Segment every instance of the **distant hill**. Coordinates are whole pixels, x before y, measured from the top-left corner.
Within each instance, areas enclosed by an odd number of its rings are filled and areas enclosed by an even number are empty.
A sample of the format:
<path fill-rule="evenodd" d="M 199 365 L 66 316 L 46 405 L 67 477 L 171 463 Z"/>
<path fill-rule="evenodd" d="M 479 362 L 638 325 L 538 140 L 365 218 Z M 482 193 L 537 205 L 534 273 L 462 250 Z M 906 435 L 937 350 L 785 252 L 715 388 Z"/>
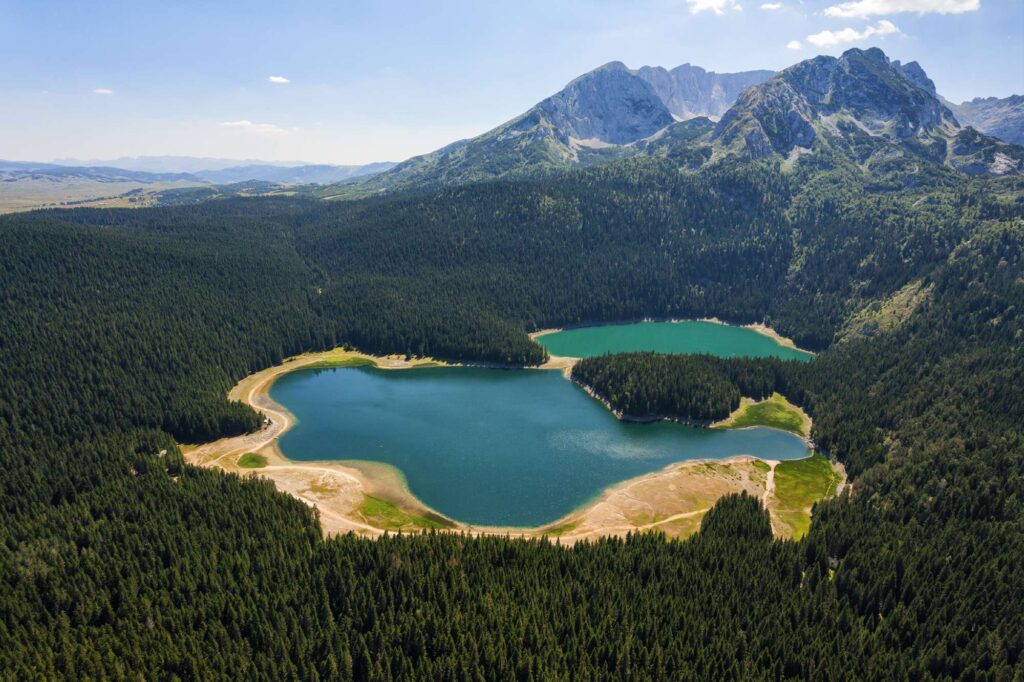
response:
<path fill-rule="evenodd" d="M 0 212 L 71 206 L 130 207 L 201 200 L 246 194 L 285 191 L 285 186 L 338 183 L 386 170 L 395 164 L 386 162 L 363 165 L 338 166 L 330 165 L 279 166 L 274 164 L 256 164 L 190 172 L 154 172 L 107 166 L 73 166 L 51 163 L 0 161 Z M 187 157 L 139 157 L 137 165 L 156 167 L 176 164 L 187 167 L 194 162 L 215 162 L 219 160 Z"/>
<path fill-rule="evenodd" d="M 29 177 L 52 178 L 56 179 L 77 177 L 93 179 L 102 182 L 113 182 L 126 181 L 148 183 L 167 181 L 200 181 L 198 177 L 189 173 L 173 172 L 162 172 L 158 173 L 138 171 L 116 167 L 98 166 L 77 167 L 54 164 L 0 160 L 0 171 L 6 182 L 13 178 Z"/>
<path fill-rule="evenodd" d="M 95 167 L 112 168 L 149 173 L 187 173 L 206 181 L 219 184 L 252 181 L 263 181 L 283 184 L 334 183 L 387 170 L 396 164 L 392 162 L 380 162 L 357 165 L 313 164 L 297 161 L 275 162 L 186 156 L 141 156 L 102 160 L 59 159 L 52 164 L 40 164 L 78 167 Z"/>
<path fill-rule="evenodd" d="M 83 159 L 69 158 L 57 159 L 53 163 L 59 165 L 81 167 L 101 166 L 155 173 L 193 173 L 202 171 L 217 170 L 241 166 L 262 165 L 289 167 L 311 165 L 306 162 L 299 161 L 271 162 L 252 159 L 233 159 L 171 155 L 147 156 L 121 157 L 114 159 Z"/>
<path fill-rule="evenodd" d="M 1024 146 L 1024 95 L 1013 95 L 1005 98 L 977 98 L 957 104 L 945 101 L 946 105 L 951 109 L 960 123 L 965 126 L 970 126 L 983 133 L 1011 143 Z"/>
<path fill-rule="evenodd" d="M 194 175 L 183 173 L 152 173 L 107 167 L 75 167 L 27 162 L 0 161 L 0 213 L 51 206 L 73 206 L 87 204 L 105 206 L 145 205 L 148 201 L 141 191 L 148 193 L 172 189 L 202 186 L 208 183 Z"/>
<path fill-rule="evenodd" d="M 234 183 L 249 181 L 262 181 L 283 184 L 324 184 L 341 182 L 353 178 L 375 174 L 389 169 L 397 164 L 389 162 L 381 162 L 362 165 L 322 165 L 280 166 L 268 164 L 258 164 L 230 167 L 222 169 L 198 171 L 194 174 L 203 179 L 216 184 Z"/>

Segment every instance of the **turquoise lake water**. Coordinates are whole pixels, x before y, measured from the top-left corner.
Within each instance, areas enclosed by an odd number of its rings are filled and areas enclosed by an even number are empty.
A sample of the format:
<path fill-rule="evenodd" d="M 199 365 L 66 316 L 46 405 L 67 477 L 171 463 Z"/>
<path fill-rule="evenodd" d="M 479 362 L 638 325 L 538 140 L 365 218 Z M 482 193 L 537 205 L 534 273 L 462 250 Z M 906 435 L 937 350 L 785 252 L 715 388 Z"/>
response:
<path fill-rule="evenodd" d="M 771 459 L 799 459 L 809 454 L 803 440 L 789 433 L 765 428 L 725 431 L 704 429 L 666 422 L 643 424 L 621 422 L 602 405 L 556 371 L 510 370 L 458 367 L 390 371 L 364 367 L 296 371 L 282 376 L 272 386 L 271 397 L 294 414 L 298 423 L 279 440 L 281 451 L 292 460 L 367 460 L 394 465 L 404 474 L 411 492 L 429 506 L 454 519 L 477 525 L 535 526 L 554 521 L 594 498 L 610 485 L 685 460 L 748 454 Z"/>
<path fill-rule="evenodd" d="M 773 339 L 750 329 L 702 321 L 684 321 L 680 322 L 645 322 L 577 328 L 540 336 L 536 339 L 550 354 L 564 357 L 583 358 L 618 352 L 653 351 L 663 353 L 707 353 L 722 357 L 777 357 L 783 359 L 807 360 L 813 357 L 810 353 L 782 346 Z"/>

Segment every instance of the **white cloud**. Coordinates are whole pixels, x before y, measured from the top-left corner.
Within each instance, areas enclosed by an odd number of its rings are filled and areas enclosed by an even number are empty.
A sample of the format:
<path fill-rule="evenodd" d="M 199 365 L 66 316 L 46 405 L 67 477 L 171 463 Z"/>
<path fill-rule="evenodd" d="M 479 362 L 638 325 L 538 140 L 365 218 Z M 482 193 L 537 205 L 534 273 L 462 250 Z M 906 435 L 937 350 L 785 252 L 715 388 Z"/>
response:
<path fill-rule="evenodd" d="M 786 47 L 791 50 L 801 50 L 802 46 L 801 42 L 797 40 L 793 40 L 788 43 Z"/>
<path fill-rule="evenodd" d="M 770 11 L 781 9 L 783 7 L 782 3 L 778 2 L 768 2 L 760 5 L 760 9 Z"/>
<path fill-rule="evenodd" d="M 106 88 L 95 88 L 92 92 L 99 95 L 113 95 L 113 90 Z"/>
<path fill-rule="evenodd" d="M 697 14 L 706 11 L 711 11 L 718 15 L 724 14 L 726 10 L 742 10 L 742 6 L 735 0 L 685 0 L 692 14 Z"/>
<path fill-rule="evenodd" d="M 980 7 L 980 0 L 855 0 L 834 5 L 825 9 L 825 14 L 829 16 L 847 18 L 862 18 L 878 15 L 883 15 L 907 12 L 915 12 L 919 14 L 935 13 L 942 14 L 957 14 L 973 11 L 977 11 Z"/>
<path fill-rule="evenodd" d="M 271 75 L 267 79 L 268 82 L 276 84 L 286 84 L 291 83 L 289 79 L 282 76 Z"/>
<path fill-rule="evenodd" d="M 868 26 L 862 31 L 858 31 L 852 28 L 847 28 L 837 31 L 826 30 L 812 35 L 807 36 L 807 41 L 818 47 L 833 47 L 844 44 L 862 41 L 875 36 L 882 36 L 902 33 L 891 21 L 881 19 L 875 26 Z"/>
<path fill-rule="evenodd" d="M 255 123 L 248 120 L 233 121 L 223 122 L 219 124 L 222 127 L 240 130 L 249 133 L 272 136 L 285 135 L 291 131 L 270 123 Z"/>

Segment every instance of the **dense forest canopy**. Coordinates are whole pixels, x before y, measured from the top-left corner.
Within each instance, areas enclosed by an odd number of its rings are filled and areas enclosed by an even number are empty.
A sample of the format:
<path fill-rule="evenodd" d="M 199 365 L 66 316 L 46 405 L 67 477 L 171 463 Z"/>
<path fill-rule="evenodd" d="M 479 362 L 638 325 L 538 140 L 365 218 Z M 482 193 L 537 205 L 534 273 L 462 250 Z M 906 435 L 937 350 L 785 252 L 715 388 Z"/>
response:
<path fill-rule="evenodd" d="M 549 178 L 464 186 L 342 203 L 296 198 L 230 199 L 155 209 L 48 211 L 0 218 L 0 505 L 0 667 L 9 679 L 95 678 L 142 679 L 1019 679 L 1024 661 L 1024 185 L 1020 179 L 970 179 L 943 171 L 865 176 L 851 170 L 725 163 L 684 174 L 662 160 L 632 160 Z M 536 365 L 545 354 L 526 334 L 529 329 L 582 322 L 714 315 L 738 322 L 765 321 L 820 354 L 809 363 L 635 356 L 589 366 L 607 381 L 628 382 L 638 411 L 713 417 L 743 395 L 781 392 L 814 416 L 814 440 L 848 467 L 856 492 L 817 506 L 810 533 L 799 542 L 773 541 L 759 500 L 726 497 L 708 514 L 698 536 L 678 543 L 650 535 L 561 547 L 545 542 L 443 535 L 322 539 L 315 512 L 267 484 L 185 466 L 176 445 L 254 429 L 260 417 L 224 396 L 239 378 L 297 352 L 347 345 L 369 351 Z"/>

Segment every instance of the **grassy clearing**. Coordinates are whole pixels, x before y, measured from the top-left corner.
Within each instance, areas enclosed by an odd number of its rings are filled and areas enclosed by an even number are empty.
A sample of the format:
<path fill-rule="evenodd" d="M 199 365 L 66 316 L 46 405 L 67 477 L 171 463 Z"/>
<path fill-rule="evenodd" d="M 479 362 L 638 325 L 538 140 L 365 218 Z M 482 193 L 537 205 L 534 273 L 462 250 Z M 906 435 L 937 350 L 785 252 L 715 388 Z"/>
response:
<path fill-rule="evenodd" d="M 677 538 L 684 538 L 693 535 L 699 531 L 704 514 L 700 514 L 691 517 L 687 517 L 678 519 L 656 526 L 655 530 L 662 532 L 668 537 Z"/>
<path fill-rule="evenodd" d="M 816 452 L 812 457 L 800 460 L 782 462 L 775 468 L 775 488 L 774 495 L 776 506 L 775 510 L 778 518 L 794 530 L 793 537 L 798 538 L 804 535 L 810 527 L 809 509 L 815 502 L 835 495 L 836 490 L 842 478 L 832 467 L 828 460 Z"/>
<path fill-rule="evenodd" d="M 802 411 L 780 394 L 776 393 L 762 402 L 750 403 L 743 407 L 726 422 L 719 427 L 724 428 L 743 428 L 757 426 L 764 426 L 784 430 L 805 437 L 809 435 L 809 421 Z"/>
<path fill-rule="evenodd" d="M 872 302 L 851 316 L 840 332 L 840 340 L 845 341 L 855 338 L 871 337 L 901 327 L 918 308 L 932 297 L 934 285 L 929 283 L 926 287 L 921 279 L 906 285 L 887 299 Z"/>
<path fill-rule="evenodd" d="M 262 468 L 267 465 L 267 461 L 264 456 L 253 453 L 245 453 L 239 457 L 236 463 L 240 468 Z"/>
<path fill-rule="evenodd" d="M 440 519 L 436 519 L 404 512 L 388 501 L 370 496 L 365 496 L 363 503 L 358 510 L 367 523 L 386 530 L 439 529 L 449 526 Z"/>
<path fill-rule="evenodd" d="M 763 461 L 759 460 L 754 460 L 752 463 L 753 468 L 756 470 L 766 474 L 771 470 L 771 466 L 767 463 Z"/>
<path fill-rule="evenodd" d="M 544 530 L 542 534 L 553 536 L 564 535 L 576 529 L 580 524 L 580 520 L 573 520 Z"/>
<path fill-rule="evenodd" d="M 356 357 L 343 357 L 339 358 L 327 358 L 305 365 L 304 368 L 318 369 L 323 368 L 362 367 L 360 366 L 375 366 L 374 361 L 368 358 Z"/>

